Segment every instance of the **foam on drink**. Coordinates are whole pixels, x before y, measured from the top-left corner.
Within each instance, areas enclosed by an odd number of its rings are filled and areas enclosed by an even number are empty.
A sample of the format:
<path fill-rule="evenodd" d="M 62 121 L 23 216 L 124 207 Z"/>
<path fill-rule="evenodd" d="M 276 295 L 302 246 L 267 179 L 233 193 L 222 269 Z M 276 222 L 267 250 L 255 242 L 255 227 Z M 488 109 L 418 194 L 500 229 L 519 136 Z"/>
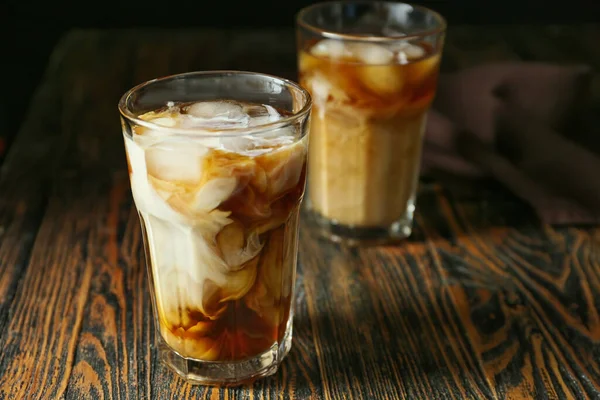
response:
<path fill-rule="evenodd" d="M 270 106 L 226 100 L 180 104 L 172 103 L 138 117 L 159 127 L 135 127 L 132 137 L 125 137 L 133 193 L 142 221 L 150 264 L 161 334 L 166 343 L 184 357 L 213 361 L 238 360 L 264 353 L 284 336 L 289 315 L 296 259 L 296 219 L 304 188 L 306 149 L 305 140 L 290 126 L 260 133 L 241 135 L 232 133 L 231 129 L 255 127 L 279 121 L 285 114 Z M 179 129 L 190 133 L 182 136 L 160 127 Z"/>

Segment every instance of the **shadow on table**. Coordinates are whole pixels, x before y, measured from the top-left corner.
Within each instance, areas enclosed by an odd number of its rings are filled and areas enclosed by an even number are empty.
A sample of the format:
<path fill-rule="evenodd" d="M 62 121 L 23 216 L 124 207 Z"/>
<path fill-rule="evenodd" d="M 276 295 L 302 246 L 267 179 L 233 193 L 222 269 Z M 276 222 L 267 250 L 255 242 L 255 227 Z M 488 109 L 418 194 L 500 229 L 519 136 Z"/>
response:
<path fill-rule="evenodd" d="M 467 338 L 455 332 L 465 329 L 452 320 L 453 316 L 441 314 L 433 305 L 422 298 L 414 298 L 414 305 L 407 305 L 382 315 L 369 306 L 363 307 L 356 305 L 350 312 L 330 311 L 309 319 L 301 315 L 296 318 L 295 324 L 298 328 L 293 349 L 288 360 L 283 363 L 287 378 L 294 376 L 296 390 L 303 393 L 310 393 L 312 388 L 316 387 L 330 393 L 337 392 L 348 398 L 398 398 L 405 395 L 409 398 L 429 398 L 435 394 L 464 390 L 464 386 L 476 385 L 485 379 L 485 373 L 476 369 L 479 365 L 469 365 L 467 369 L 462 369 L 459 359 L 466 351 L 471 359 L 480 360 L 480 354 L 474 354 Z M 301 337 L 307 331 L 300 327 L 308 323 L 312 328 L 313 337 Z M 457 376 L 462 380 L 477 380 L 468 384 L 455 382 Z M 299 363 L 304 364 L 302 369 L 298 368 Z M 274 380 L 281 380 L 286 377 L 282 376 Z"/>
<path fill-rule="evenodd" d="M 507 190 L 500 184 L 492 180 L 476 182 L 463 180 L 448 176 L 435 180 L 422 180 L 419 188 L 413 233 L 407 242 L 421 242 L 428 238 L 434 238 L 438 237 L 448 240 L 452 240 L 459 236 L 485 233 L 497 228 L 528 229 L 539 229 L 542 225 L 532 208 Z"/>
<path fill-rule="evenodd" d="M 598 268 L 590 258 L 595 244 L 593 238 L 579 230 L 561 229 L 548 233 L 535 226 L 530 234 L 504 233 L 489 240 L 483 235 L 476 241 L 463 241 L 462 233 L 450 233 L 456 241 L 442 239 L 421 245 L 418 238 L 413 238 L 403 247 L 346 248 L 323 240 L 315 240 L 303 232 L 294 348 L 284 367 L 286 374 L 278 378 L 281 385 L 292 376 L 296 390 L 310 391 L 317 387 L 351 398 L 435 398 L 449 392 L 472 394 L 471 398 L 493 398 L 514 389 L 529 394 L 531 374 L 558 376 L 565 373 L 558 364 L 535 364 L 540 351 L 562 360 L 574 349 L 594 348 L 595 344 L 590 339 L 595 328 L 573 326 L 572 321 L 587 321 L 596 311 L 581 294 L 590 291 L 589 277 Z M 566 348 L 558 347 L 544 332 L 570 339 Z M 481 224 L 479 232 L 492 231 L 498 226 Z M 532 370 L 523 370 L 523 365 L 534 365 Z M 581 379 L 568 372 L 568 379 Z M 575 259 L 581 267 L 571 268 Z M 525 228 L 516 224 L 509 227 Z"/>
<path fill-rule="evenodd" d="M 371 294 L 356 293 L 357 300 L 344 304 L 331 300 L 312 315 L 300 312 L 295 319 L 295 345 L 283 367 L 286 373 L 273 379 L 281 384 L 293 376 L 296 391 L 306 394 L 317 388 L 349 398 L 433 398 L 450 392 L 479 394 L 489 398 L 493 397 L 489 383 L 497 373 L 503 372 L 502 379 L 514 380 L 510 385 L 517 384 L 522 378 L 521 363 L 531 350 L 529 342 L 531 336 L 540 332 L 532 318 L 532 310 L 510 283 L 498 281 L 495 288 L 466 288 L 455 285 L 442 288 L 445 284 L 439 281 L 420 283 L 408 278 L 402 285 L 404 292 L 390 290 L 389 277 L 381 277 L 378 284 L 370 287 Z M 479 336 L 471 337 L 473 332 L 496 341 L 496 345 L 484 349 L 481 343 L 477 343 Z M 499 363 L 505 365 L 505 370 L 495 368 Z M 429 284 L 433 287 L 428 290 L 424 288 Z"/>
<path fill-rule="evenodd" d="M 540 231 L 543 225 L 529 205 L 523 202 L 505 189 L 499 183 L 492 181 L 483 181 L 478 183 L 454 180 L 450 177 L 442 182 L 426 180 L 420 182 L 417 199 L 412 235 L 407 239 L 389 244 L 385 247 L 403 248 L 405 244 L 418 244 L 426 241 L 441 239 L 454 242 L 461 236 L 470 235 L 485 235 L 499 228 L 521 230 L 527 232 Z M 302 228 L 310 231 L 312 237 L 323 237 L 316 222 L 307 214 L 302 214 Z M 326 245 L 328 241 L 323 239 L 320 243 Z M 381 247 L 375 244 L 370 247 Z"/>

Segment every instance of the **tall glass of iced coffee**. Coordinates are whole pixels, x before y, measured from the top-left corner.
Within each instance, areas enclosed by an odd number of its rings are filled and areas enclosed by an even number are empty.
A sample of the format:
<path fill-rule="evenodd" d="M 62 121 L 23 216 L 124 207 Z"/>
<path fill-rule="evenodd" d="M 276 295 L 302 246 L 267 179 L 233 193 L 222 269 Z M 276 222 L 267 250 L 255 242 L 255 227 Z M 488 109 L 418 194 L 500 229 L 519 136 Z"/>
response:
<path fill-rule="evenodd" d="M 301 10 L 297 15 L 298 59 L 300 82 L 311 94 L 314 102 L 309 155 L 307 207 L 324 233 L 330 237 L 348 242 L 385 241 L 408 237 L 411 232 L 426 115 L 435 93 L 446 24 L 438 13 L 422 7 L 392 2 L 341 1 L 320 3 Z"/>
<path fill-rule="evenodd" d="M 308 138 L 307 132 L 311 103 L 309 93 L 291 81 L 256 73 L 220 71 L 177 75 L 147 82 L 127 92 L 119 103 L 132 192 L 141 222 L 154 312 L 162 361 L 189 382 L 202 384 L 235 385 L 274 373 L 291 346 L 294 287 L 297 253 L 299 208 L 304 194 Z"/>

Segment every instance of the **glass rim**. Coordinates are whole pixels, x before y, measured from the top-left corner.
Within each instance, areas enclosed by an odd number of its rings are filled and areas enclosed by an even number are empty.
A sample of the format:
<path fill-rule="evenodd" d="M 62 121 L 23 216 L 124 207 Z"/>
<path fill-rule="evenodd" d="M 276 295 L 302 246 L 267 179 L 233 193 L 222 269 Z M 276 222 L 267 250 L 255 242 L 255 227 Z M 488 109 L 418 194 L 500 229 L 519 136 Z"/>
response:
<path fill-rule="evenodd" d="M 263 133 L 290 125 L 303 117 L 308 116 L 312 106 L 312 98 L 309 92 L 297 83 L 291 80 L 273 75 L 257 72 L 233 70 L 211 70 L 209 71 L 196 71 L 169 75 L 146 81 L 135 86 L 124 93 L 118 103 L 119 113 L 127 120 L 140 126 L 159 132 L 168 132 L 170 137 L 174 135 L 196 139 L 220 137 L 232 137 Z M 194 77 L 201 77 L 208 78 L 218 76 L 257 76 L 277 82 L 283 86 L 290 87 L 302 95 L 304 103 L 299 110 L 276 121 L 260 124 L 250 127 L 225 127 L 217 129 L 205 128 L 177 128 L 156 124 L 140 118 L 128 108 L 128 102 L 133 95 L 142 89 L 157 83 L 172 80 Z"/>
<path fill-rule="evenodd" d="M 447 23 L 444 17 L 439 13 L 427 7 L 406 2 L 392 1 L 340 0 L 335 1 L 328 1 L 316 3 L 303 8 L 296 14 L 296 21 L 297 25 L 321 36 L 330 39 L 347 40 L 369 42 L 390 42 L 394 41 L 412 39 L 441 34 L 445 32 L 447 28 Z M 420 10 L 432 14 L 440 24 L 441 26 L 429 29 L 425 29 L 419 32 L 403 35 L 393 36 L 373 35 L 369 36 L 349 33 L 340 33 L 325 29 L 309 23 L 304 20 L 307 13 L 316 9 L 321 8 L 330 7 L 334 5 L 379 5 L 407 5 L 411 7 L 415 10 Z"/>

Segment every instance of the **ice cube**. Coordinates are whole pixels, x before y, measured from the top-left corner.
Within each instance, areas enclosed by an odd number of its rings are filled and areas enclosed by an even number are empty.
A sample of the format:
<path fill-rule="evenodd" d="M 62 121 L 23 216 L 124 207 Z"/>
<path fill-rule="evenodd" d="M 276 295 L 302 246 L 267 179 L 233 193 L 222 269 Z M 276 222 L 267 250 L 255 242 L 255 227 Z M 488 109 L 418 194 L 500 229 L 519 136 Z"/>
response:
<path fill-rule="evenodd" d="M 396 53 L 396 57 L 397 61 L 401 64 L 405 64 L 422 58 L 426 55 L 426 51 L 420 46 L 406 42 L 400 42 L 394 45 L 394 49 Z"/>
<path fill-rule="evenodd" d="M 144 149 L 131 139 L 125 138 L 126 149 L 131 168 L 131 186 L 132 192 L 137 208 L 141 211 L 155 215 L 166 220 L 178 221 L 179 215 L 166 204 L 159 196 L 150 184 L 146 165 Z"/>
<path fill-rule="evenodd" d="M 177 119 L 176 118 L 164 117 L 161 117 L 150 120 L 150 122 L 151 122 L 158 125 L 166 127 L 176 127 L 177 123 Z"/>
<path fill-rule="evenodd" d="M 296 132 L 297 126 L 291 125 L 280 127 L 276 129 L 271 129 L 264 132 L 255 134 L 253 138 L 255 142 L 255 146 L 260 147 L 268 147 L 266 146 L 274 147 L 294 143 L 297 134 Z"/>
<path fill-rule="evenodd" d="M 247 104 L 244 108 L 244 112 L 250 117 L 249 122 L 249 126 L 257 126 L 266 124 L 277 121 L 282 118 L 279 112 L 273 107 L 269 105 Z"/>
<path fill-rule="evenodd" d="M 311 77 L 306 80 L 307 88 L 311 91 L 312 97 L 315 103 L 320 106 L 318 111 L 323 112 L 324 108 L 324 105 L 330 98 L 336 101 L 343 102 L 348 100 L 348 94 L 341 87 L 337 86 L 326 76 L 320 73 L 316 73 Z"/>
<path fill-rule="evenodd" d="M 197 102 L 185 107 L 185 110 L 188 114 L 198 118 L 212 119 L 217 118 L 236 118 L 237 116 L 244 115 L 242 105 L 231 101 L 204 101 L 202 102 Z"/>
<path fill-rule="evenodd" d="M 187 117 L 182 121 L 182 125 L 187 128 L 200 128 L 213 129 L 237 127 L 243 128 L 248 126 L 250 118 L 247 113 L 245 113 L 241 104 L 231 101 L 206 101 L 202 102 L 197 102 L 184 108 Z"/>
<path fill-rule="evenodd" d="M 251 136 L 232 136 L 230 137 L 225 137 L 219 138 L 220 144 L 223 149 L 233 152 L 238 153 L 242 153 L 255 147 L 254 142 Z"/>
<path fill-rule="evenodd" d="M 162 129 L 154 127 L 147 127 L 139 125 L 134 127 L 134 139 L 137 144 L 144 148 L 149 147 L 163 140 L 164 136 L 171 136 L 175 133 L 169 129 Z M 178 110 L 167 110 L 158 112 L 152 111 L 139 116 L 139 118 L 160 127 L 171 128 L 178 128 L 181 117 Z"/>
<path fill-rule="evenodd" d="M 411 68 L 410 72 L 411 76 L 411 80 L 417 81 L 421 81 L 428 78 L 437 73 L 437 69 L 439 68 L 440 60 L 440 54 L 438 53 L 422 59 L 418 61 L 411 64 Z"/>
<path fill-rule="evenodd" d="M 320 41 L 313 46 L 310 51 L 315 57 L 338 58 L 348 57 L 352 55 L 351 54 L 348 49 L 345 43 L 341 41 L 329 39 L 325 39 Z"/>
<path fill-rule="evenodd" d="M 394 59 L 394 53 L 383 46 L 371 43 L 349 43 L 347 46 L 348 51 L 353 55 L 351 56 L 363 63 L 371 65 L 383 65 L 392 63 Z"/>
<path fill-rule="evenodd" d="M 202 173 L 202 158 L 207 153 L 208 148 L 198 143 L 189 141 L 183 142 L 170 141 L 168 142 L 163 141 L 146 149 L 145 157 L 148 173 L 152 176 L 161 180 L 166 181 L 188 183 L 196 183 L 200 181 Z"/>
<path fill-rule="evenodd" d="M 403 72 L 399 66 L 395 64 L 389 65 L 363 66 L 358 69 L 360 79 L 364 86 L 376 94 L 385 95 L 395 94 L 402 90 L 405 82 Z"/>
<path fill-rule="evenodd" d="M 273 148 L 293 143 L 295 140 L 295 133 L 296 131 L 294 126 L 284 126 L 273 129 L 267 129 L 262 132 L 257 132 L 247 135 L 239 135 L 223 136 L 218 138 L 221 148 L 233 152 L 250 156 L 257 156 L 273 150 Z M 280 118 L 272 116 L 270 117 L 267 116 L 259 118 L 265 118 L 264 123 L 273 122 Z M 271 118 L 278 118 L 274 120 Z"/>
<path fill-rule="evenodd" d="M 269 105 L 265 104 L 264 107 L 266 108 L 268 115 L 269 113 L 269 118 L 273 121 L 275 121 L 281 119 L 282 116 L 281 115 L 275 108 Z"/>
<path fill-rule="evenodd" d="M 210 211 L 218 207 L 223 201 L 227 200 L 236 188 L 237 184 L 237 179 L 233 177 L 211 179 L 200 188 L 196 195 L 192 206 L 194 211 Z"/>
<path fill-rule="evenodd" d="M 306 73 L 318 67 L 321 62 L 315 55 L 303 51 L 299 55 L 299 69 L 300 73 Z"/>
<path fill-rule="evenodd" d="M 409 60 L 407 56 L 403 51 L 399 51 L 397 54 L 397 59 L 400 64 L 404 65 L 409 63 Z"/>
<path fill-rule="evenodd" d="M 261 137 L 253 135 L 246 135 L 242 136 L 236 136 L 219 138 L 222 148 L 228 151 L 250 156 L 256 156 L 270 151 L 269 147 L 273 147 L 279 144 L 279 141 L 277 137 L 269 138 Z"/>
<path fill-rule="evenodd" d="M 136 125 L 133 129 L 135 140 L 137 141 L 139 137 L 143 137 L 142 144 L 147 144 L 152 143 L 154 138 L 172 134 L 167 130 L 161 130 L 140 125 Z M 177 126 L 177 116 L 166 115 L 162 114 L 155 114 L 152 112 L 140 116 L 139 118 L 156 125 L 169 128 L 173 128 Z"/>
<path fill-rule="evenodd" d="M 410 60 L 420 59 L 421 58 L 425 56 L 426 52 L 421 46 L 413 44 L 409 44 L 403 51 Z"/>

